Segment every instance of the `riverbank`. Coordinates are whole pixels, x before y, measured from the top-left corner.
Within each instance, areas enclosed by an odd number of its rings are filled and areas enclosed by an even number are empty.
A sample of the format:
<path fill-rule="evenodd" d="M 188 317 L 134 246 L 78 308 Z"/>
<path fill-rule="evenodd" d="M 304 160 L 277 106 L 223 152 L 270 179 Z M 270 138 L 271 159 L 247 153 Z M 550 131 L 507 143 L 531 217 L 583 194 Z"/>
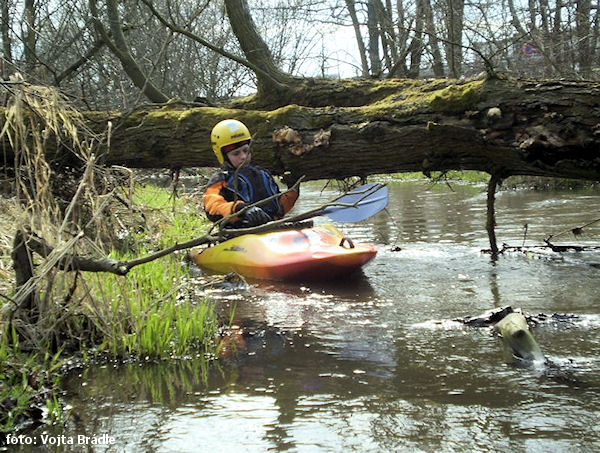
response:
<path fill-rule="evenodd" d="M 503 180 L 499 190 L 571 190 L 588 189 L 595 190 L 600 189 L 600 183 L 595 181 L 575 180 L 571 179 L 527 176 L 512 176 Z M 428 180 L 434 182 L 456 182 L 472 184 L 487 184 L 489 180 L 489 174 L 478 171 L 449 171 L 444 173 L 440 172 L 431 172 L 430 178 L 426 177 L 422 172 L 413 172 L 401 173 L 393 175 L 384 175 L 383 178 L 390 178 L 394 180 Z"/>
<path fill-rule="evenodd" d="M 15 273 L 12 266 L 13 237 L 25 214 L 16 203 L 15 197 L 5 194 L 0 199 L 0 208 L 4 214 L 0 221 L 0 294 L 2 298 L 2 317 L 0 324 L 0 433 L 12 433 L 28 429 L 36 424 L 61 420 L 60 378 L 68 369 L 101 360 L 126 361 L 169 360 L 190 357 L 211 360 L 216 354 L 218 321 L 209 300 L 194 291 L 194 283 L 184 251 L 136 267 L 125 277 L 107 273 L 80 273 L 52 270 L 42 281 L 35 293 L 36 310 L 45 315 L 19 319 L 14 303 Z M 174 197 L 169 190 L 150 185 L 136 184 L 126 188 L 119 198 L 123 201 L 109 204 L 102 222 L 102 230 L 92 248 L 86 243 L 86 250 L 99 258 L 104 254 L 111 259 L 124 260 L 147 255 L 152 252 L 202 235 L 209 225 L 202 214 L 198 198 L 191 194 Z M 36 274 L 42 268 L 45 261 L 34 255 Z"/>

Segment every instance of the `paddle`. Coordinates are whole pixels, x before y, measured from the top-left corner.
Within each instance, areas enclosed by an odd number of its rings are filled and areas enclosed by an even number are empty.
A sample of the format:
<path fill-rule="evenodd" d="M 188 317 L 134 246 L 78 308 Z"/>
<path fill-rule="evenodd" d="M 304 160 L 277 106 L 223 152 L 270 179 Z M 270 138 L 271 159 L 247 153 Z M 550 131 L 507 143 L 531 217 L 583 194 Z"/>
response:
<path fill-rule="evenodd" d="M 318 215 L 325 215 L 337 222 L 357 222 L 368 218 L 376 214 L 385 208 L 388 203 L 388 190 L 385 185 L 377 183 L 372 183 L 357 187 L 329 203 L 332 204 L 315 214 Z"/>
<path fill-rule="evenodd" d="M 337 198 L 326 203 L 325 207 L 319 207 L 304 213 L 266 223 L 259 226 L 243 228 L 224 228 L 220 231 L 228 238 L 248 233 L 258 233 L 270 231 L 283 228 L 299 228 L 294 224 L 317 216 L 324 215 L 337 222 L 357 222 L 368 218 L 376 214 L 385 208 L 388 202 L 388 190 L 385 185 L 377 183 L 370 183 L 353 189 Z"/>

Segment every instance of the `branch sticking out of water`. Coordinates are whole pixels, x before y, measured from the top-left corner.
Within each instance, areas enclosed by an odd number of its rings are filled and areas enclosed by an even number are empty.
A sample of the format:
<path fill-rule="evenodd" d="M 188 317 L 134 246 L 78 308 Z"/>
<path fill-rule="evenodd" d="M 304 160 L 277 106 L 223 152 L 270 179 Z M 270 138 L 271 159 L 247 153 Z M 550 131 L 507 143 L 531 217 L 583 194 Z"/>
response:
<path fill-rule="evenodd" d="M 496 259 L 499 252 L 495 232 L 496 221 L 495 218 L 495 194 L 497 186 L 501 183 L 501 178 L 493 173 L 490 177 L 488 184 L 487 197 L 487 216 L 486 229 L 488 234 L 492 256 L 492 259 Z"/>
<path fill-rule="evenodd" d="M 550 246 L 553 246 L 550 242 L 551 239 L 558 237 L 565 234 L 571 233 L 575 236 L 579 236 L 583 233 L 583 229 L 592 225 L 596 223 L 600 222 L 600 218 L 589 222 L 579 227 L 571 228 L 549 236 L 543 241 Z"/>

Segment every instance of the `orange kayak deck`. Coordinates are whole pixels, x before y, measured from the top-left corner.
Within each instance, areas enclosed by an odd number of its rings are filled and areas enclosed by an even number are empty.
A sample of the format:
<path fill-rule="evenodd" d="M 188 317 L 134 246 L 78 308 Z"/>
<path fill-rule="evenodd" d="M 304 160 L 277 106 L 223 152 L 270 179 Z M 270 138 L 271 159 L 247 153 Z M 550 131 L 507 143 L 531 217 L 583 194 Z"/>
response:
<path fill-rule="evenodd" d="M 245 277 L 272 280 L 327 280 L 347 275 L 359 269 L 375 257 L 378 249 L 371 243 L 352 244 L 341 232 L 331 225 L 325 225 L 316 227 L 297 230 L 286 230 L 257 234 L 246 234 L 207 248 L 195 248 L 190 251 L 190 256 L 197 265 L 207 271 L 219 273 L 235 272 Z"/>

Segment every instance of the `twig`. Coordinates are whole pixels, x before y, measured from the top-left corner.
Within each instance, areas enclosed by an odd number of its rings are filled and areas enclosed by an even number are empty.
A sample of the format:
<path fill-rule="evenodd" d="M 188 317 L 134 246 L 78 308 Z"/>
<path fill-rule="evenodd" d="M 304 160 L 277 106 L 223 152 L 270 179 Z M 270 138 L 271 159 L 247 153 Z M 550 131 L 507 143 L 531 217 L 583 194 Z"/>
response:
<path fill-rule="evenodd" d="M 532 250 L 544 250 L 549 249 L 554 252 L 559 253 L 570 251 L 580 252 L 587 251 L 591 251 L 600 250 L 600 246 L 591 246 L 569 245 L 561 245 L 559 246 L 548 243 L 545 245 L 513 246 L 504 243 L 503 246 L 499 253 L 520 251 L 524 252 Z"/>
<path fill-rule="evenodd" d="M 550 244 L 550 240 L 553 238 L 560 236 L 564 234 L 571 233 L 575 235 L 581 234 L 582 230 L 587 227 L 592 225 L 598 222 L 600 222 L 600 218 L 599 218 L 582 225 L 582 226 L 569 229 L 560 232 L 556 234 L 550 235 L 545 239 L 544 240 L 545 243 Z"/>
<path fill-rule="evenodd" d="M 0 297 L 1 297 L 7 300 L 7 301 L 12 303 L 16 305 L 14 306 L 18 306 L 18 305 L 15 300 L 9 297 L 2 293 L 0 293 Z"/>

